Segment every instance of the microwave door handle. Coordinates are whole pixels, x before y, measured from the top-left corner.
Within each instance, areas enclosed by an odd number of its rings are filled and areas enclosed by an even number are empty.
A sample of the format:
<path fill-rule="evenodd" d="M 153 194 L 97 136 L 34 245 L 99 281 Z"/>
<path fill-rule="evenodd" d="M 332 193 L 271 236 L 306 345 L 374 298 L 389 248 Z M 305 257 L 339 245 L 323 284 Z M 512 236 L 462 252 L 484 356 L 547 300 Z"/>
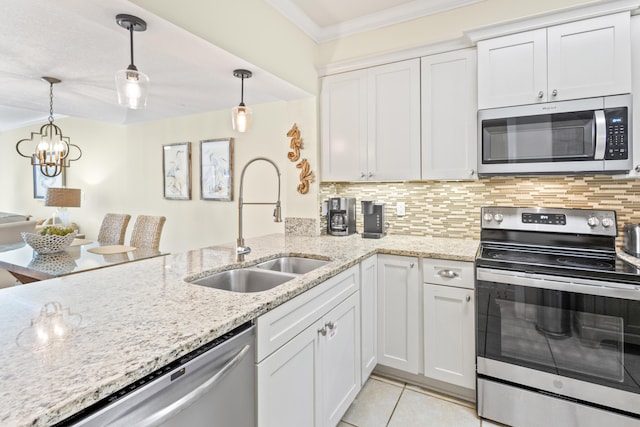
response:
<path fill-rule="evenodd" d="M 606 124 L 605 115 L 603 110 L 594 110 L 595 134 L 595 143 L 594 160 L 600 160 L 604 159 L 606 144 Z"/>

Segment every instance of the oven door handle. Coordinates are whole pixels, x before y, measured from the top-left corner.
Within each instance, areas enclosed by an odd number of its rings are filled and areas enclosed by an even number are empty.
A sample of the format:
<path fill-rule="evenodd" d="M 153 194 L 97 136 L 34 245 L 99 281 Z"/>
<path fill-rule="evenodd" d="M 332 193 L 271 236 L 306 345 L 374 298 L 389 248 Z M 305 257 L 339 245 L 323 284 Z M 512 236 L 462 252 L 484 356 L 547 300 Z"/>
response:
<path fill-rule="evenodd" d="M 576 278 L 569 278 L 520 272 L 515 272 L 479 267 L 476 271 L 476 277 L 477 281 L 501 283 L 525 287 L 554 290 L 591 295 L 640 301 L 640 287 L 632 285 L 619 284 L 606 281 Z"/>

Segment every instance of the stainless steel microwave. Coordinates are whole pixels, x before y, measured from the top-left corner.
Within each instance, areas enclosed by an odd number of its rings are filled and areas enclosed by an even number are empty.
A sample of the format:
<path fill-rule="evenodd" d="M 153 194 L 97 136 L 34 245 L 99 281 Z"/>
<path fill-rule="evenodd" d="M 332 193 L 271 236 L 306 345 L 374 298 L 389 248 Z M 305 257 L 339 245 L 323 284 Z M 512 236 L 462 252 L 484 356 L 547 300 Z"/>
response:
<path fill-rule="evenodd" d="M 478 139 L 479 149 L 478 174 L 482 176 L 493 175 L 609 173 L 628 172 L 632 167 L 632 95 L 613 96 L 482 110 L 478 111 Z"/>

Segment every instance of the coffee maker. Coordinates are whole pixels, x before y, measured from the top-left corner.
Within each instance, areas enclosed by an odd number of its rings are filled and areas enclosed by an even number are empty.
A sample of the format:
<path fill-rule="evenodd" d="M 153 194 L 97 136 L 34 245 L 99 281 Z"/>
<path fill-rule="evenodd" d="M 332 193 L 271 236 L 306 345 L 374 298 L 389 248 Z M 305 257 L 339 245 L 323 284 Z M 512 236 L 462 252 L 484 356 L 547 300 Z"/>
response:
<path fill-rule="evenodd" d="M 354 234 L 356 231 L 356 218 L 355 212 L 356 198 L 329 198 L 328 203 L 327 232 L 332 235 L 343 236 Z"/>
<path fill-rule="evenodd" d="M 375 203 L 372 201 L 362 201 L 361 203 L 362 213 L 364 217 L 364 226 L 362 236 L 364 238 L 380 238 L 386 235 L 386 228 L 384 210 L 384 203 Z"/>

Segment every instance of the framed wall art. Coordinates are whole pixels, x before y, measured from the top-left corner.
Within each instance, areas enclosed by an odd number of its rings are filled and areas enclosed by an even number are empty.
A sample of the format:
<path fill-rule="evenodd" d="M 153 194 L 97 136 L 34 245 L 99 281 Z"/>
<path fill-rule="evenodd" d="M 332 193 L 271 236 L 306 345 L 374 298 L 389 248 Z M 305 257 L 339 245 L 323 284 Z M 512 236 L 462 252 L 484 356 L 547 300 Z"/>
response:
<path fill-rule="evenodd" d="M 54 177 L 49 177 L 43 174 L 39 166 L 32 166 L 33 170 L 33 193 L 35 199 L 44 199 L 46 196 L 47 189 L 51 187 L 55 188 L 59 188 L 65 186 L 65 168 L 62 168 L 62 172 L 58 175 Z"/>
<path fill-rule="evenodd" d="M 200 185 L 201 193 L 200 195 L 202 200 L 228 201 L 233 201 L 233 138 L 226 138 L 224 139 L 218 139 L 204 140 L 200 142 L 200 171 L 201 181 Z"/>
<path fill-rule="evenodd" d="M 191 200 L 191 142 L 184 142 L 178 143 L 163 145 L 163 184 L 164 186 L 163 195 L 165 199 L 174 200 Z"/>

